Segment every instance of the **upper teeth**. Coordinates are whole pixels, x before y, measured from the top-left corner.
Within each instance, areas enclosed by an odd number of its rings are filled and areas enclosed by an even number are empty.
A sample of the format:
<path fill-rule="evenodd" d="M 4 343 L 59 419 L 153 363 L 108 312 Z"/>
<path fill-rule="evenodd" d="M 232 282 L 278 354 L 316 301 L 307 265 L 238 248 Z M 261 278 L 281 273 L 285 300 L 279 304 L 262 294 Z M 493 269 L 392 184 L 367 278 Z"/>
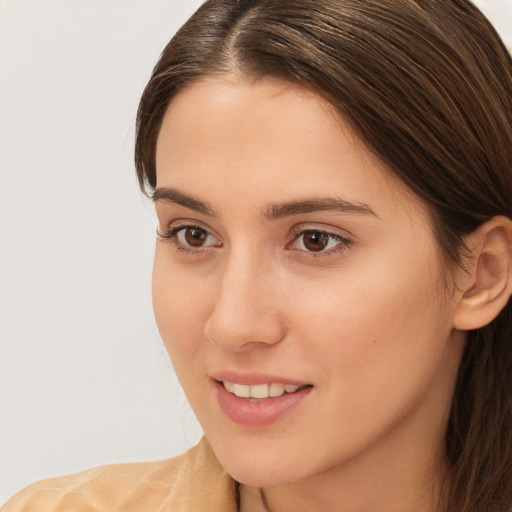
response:
<path fill-rule="evenodd" d="M 234 394 L 239 397 L 246 398 L 254 398 L 261 399 L 271 397 L 277 397 L 283 395 L 285 392 L 292 393 L 299 389 L 298 385 L 276 383 L 252 385 L 246 385 L 224 381 L 222 382 L 226 390 Z"/>

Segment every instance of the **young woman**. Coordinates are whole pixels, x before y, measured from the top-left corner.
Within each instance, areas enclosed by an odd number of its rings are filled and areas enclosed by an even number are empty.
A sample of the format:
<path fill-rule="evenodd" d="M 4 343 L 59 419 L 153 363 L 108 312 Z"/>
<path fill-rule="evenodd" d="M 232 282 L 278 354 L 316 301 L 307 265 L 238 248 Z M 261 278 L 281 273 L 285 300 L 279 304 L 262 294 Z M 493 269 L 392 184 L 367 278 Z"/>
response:
<path fill-rule="evenodd" d="M 143 94 L 138 113 L 136 163 L 140 183 L 155 203 L 159 223 L 153 276 L 154 309 L 159 329 L 185 393 L 204 430 L 205 438 L 184 456 L 162 462 L 111 466 L 35 484 L 12 499 L 4 510 L 330 511 L 498 512 L 512 510 L 512 304 L 512 60 L 491 25 L 468 0 L 208 0 L 167 45 Z"/>

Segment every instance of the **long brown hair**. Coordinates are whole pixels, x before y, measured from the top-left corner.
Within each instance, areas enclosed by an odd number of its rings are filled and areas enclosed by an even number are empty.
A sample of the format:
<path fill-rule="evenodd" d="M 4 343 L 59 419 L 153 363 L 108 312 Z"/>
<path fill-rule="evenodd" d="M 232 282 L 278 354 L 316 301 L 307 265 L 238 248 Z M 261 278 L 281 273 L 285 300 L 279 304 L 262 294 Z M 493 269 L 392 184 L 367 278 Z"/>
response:
<path fill-rule="evenodd" d="M 512 58 L 491 25 L 469 0 L 210 0 L 203 4 L 165 48 L 144 92 L 138 109 L 135 160 L 140 185 L 145 191 L 156 186 L 155 157 L 156 143 L 163 115 L 174 95 L 202 76 L 238 71 L 249 77 L 274 77 L 303 85 L 328 100 L 353 127 L 372 152 L 431 206 L 433 230 L 448 264 L 461 264 L 465 236 L 496 214 L 512 218 Z M 512 510 L 512 306 L 510 302 L 489 326 L 469 332 L 446 432 L 446 457 L 453 474 L 447 510 L 451 512 L 483 512 Z"/>

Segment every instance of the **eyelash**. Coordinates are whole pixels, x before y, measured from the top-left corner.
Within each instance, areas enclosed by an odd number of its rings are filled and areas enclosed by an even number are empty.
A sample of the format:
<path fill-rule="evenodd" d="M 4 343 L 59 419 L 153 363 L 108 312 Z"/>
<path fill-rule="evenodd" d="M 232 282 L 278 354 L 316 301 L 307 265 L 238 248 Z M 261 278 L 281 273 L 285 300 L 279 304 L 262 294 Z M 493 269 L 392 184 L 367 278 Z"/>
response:
<path fill-rule="evenodd" d="M 328 256 L 348 250 L 352 244 L 351 240 L 338 234 L 333 233 L 319 229 L 305 229 L 301 228 L 294 233 L 293 240 L 286 245 L 286 249 L 299 252 L 302 256 L 315 258 Z M 191 229 L 195 229 L 204 232 L 208 236 L 215 236 L 208 229 L 196 224 L 184 224 L 173 227 L 169 227 L 164 233 L 157 230 L 158 237 L 164 241 L 173 244 L 177 251 L 183 253 L 197 255 L 202 253 L 213 247 L 222 247 L 222 242 L 218 245 L 212 245 L 195 247 L 182 243 L 178 238 L 179 233 Z M 335 241 L 337 245 L 327 250 L 323 250 L 316 252 L 291 247 L 302 237 L 308 234 L 315 234 L 328 237 L 328 243 Z"/>

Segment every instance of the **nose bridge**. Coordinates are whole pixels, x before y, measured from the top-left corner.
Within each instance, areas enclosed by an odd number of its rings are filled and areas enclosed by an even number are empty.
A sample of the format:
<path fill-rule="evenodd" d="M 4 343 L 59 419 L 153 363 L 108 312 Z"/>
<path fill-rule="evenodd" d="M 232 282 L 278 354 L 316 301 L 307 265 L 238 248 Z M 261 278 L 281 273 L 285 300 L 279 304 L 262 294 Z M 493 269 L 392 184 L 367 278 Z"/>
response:
<path fill-rule="evenodd" d="M 271 345 L 280 341 L 283 336 L 283 328 L 281 315 L 278 307 L 275 295 L 277 287 L 272 263 L 266 257 L 249 246 L 231 251 L 223 263 L 222 271 L 219 271 L 218 292 L 212 311 L 205 327 L 205 334 L 213 343 L 226 349 L 236 351 L 243 350 L 255 344 L 262 344 Z"/>

